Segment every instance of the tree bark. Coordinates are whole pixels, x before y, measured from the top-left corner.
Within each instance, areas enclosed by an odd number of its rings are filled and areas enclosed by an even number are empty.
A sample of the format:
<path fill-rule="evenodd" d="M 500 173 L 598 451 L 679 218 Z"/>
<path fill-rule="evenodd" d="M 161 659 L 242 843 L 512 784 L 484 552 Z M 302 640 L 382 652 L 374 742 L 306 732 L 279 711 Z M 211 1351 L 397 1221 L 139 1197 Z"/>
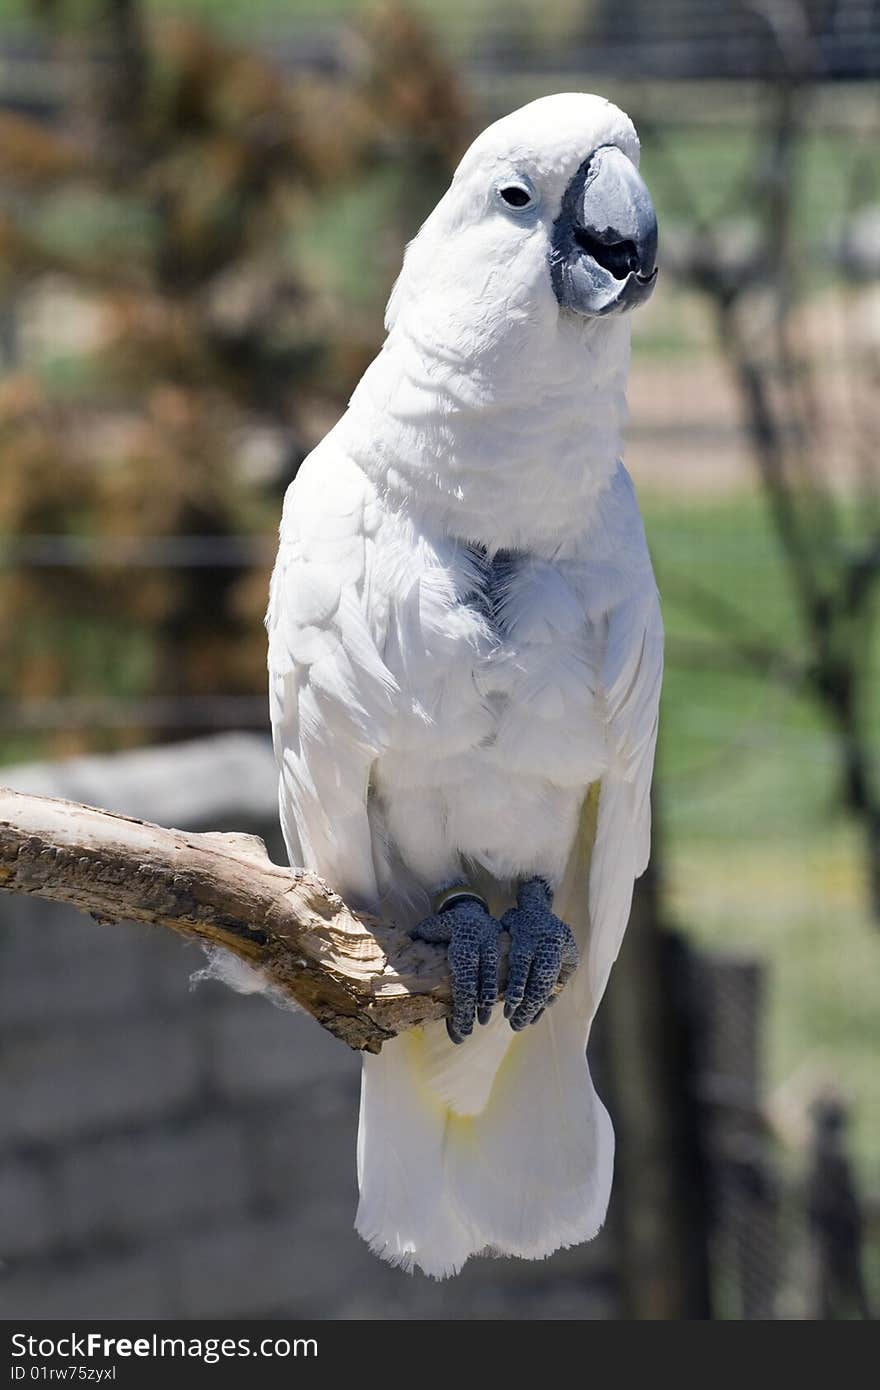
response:
<path fill-rule="evenodd" d="M 222 947 L 261 972 L 266 986 L 274 986 L 352 1048 L 378 1053 L 383 1042 L 404 1029 L 447 1015 L 450 996 L 444 949 L 414 940 L 391 924 L 353 910 L 314 873 L 273 865 L 260 838 L 249 835 L 189 832 L 165 828 L 70 801 L 29 795 L 0 787 L 0 889 L 66 903 L 105 923 L 133 921 L 165 927 L 210 946 Z"/>

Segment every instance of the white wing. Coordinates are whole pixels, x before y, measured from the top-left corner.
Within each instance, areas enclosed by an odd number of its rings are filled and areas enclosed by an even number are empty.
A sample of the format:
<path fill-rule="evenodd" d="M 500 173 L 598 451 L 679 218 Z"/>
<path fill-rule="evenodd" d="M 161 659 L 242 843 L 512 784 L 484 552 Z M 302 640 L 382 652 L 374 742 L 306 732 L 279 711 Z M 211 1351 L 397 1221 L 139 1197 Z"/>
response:
<path fill-rule="evenodd" d="M 650 797 L 663 669 L 663 629 L 659 600 L 634 492 L 628 476 L 622 468 L 609 494 L 609 506 L 602 520 L 609 561 L 617 567 L 626 556 L 626 589 L 606 613 L 607 631 L 599 685 L 606 712 L 607 770 L 601 780 L 597 826 L 591 861 L 589 891 L 590 940 L 587 976 L 593 1010 L 599 1003 L 621 944 L 629 916 L 635 879 L 645 871 L 650 853 L 651 815 Z"/>
<path fill-rule="evenodd" d="M 304 462 L 286 496 L 277 561 L 272 579 L 267 624 L 269 639 L 270 710 L 280 778 L 279 796 L 282 827 L 291 862 L 317 871 L 353 905 L 374 906 L 378 895 L 367 812 L 370 767 L 385 745 L 396 684 L 382 661 L 381 606 L 370 593 L 371 561 L 379 514 L 374 492 L 362 472 L 327 440 Z"/>

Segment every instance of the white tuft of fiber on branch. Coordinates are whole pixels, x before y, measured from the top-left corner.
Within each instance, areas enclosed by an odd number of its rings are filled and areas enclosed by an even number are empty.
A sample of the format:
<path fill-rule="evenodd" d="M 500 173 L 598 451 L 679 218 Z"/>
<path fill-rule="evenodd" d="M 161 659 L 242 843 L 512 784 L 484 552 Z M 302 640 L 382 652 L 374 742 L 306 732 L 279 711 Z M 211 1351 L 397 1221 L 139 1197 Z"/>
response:
<path fill-rule="evenodd" d="M 275 1006 L 293 1012 L 301 1012 L 300 1006 L 276 983 L 272 980 L 267 971 L 247 963 L 231 952 L 220 946 L 204 946 L 203 950 L 208 963 L 190 976 L 190 986 L 193 990 L 201 983 L 208 980 L 218 980 L 239 994 L 261 994 Z"/>

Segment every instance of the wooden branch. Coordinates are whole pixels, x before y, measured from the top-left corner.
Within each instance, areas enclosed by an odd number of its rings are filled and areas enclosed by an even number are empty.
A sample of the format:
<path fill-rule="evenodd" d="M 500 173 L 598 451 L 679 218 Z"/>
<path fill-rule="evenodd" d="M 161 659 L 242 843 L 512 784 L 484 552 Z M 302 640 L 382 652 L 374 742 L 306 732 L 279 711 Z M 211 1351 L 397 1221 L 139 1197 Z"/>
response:
<path fill-rule="evenodd" d="M 186 832 L 162 827 L 77 803 L 0 789 L 0 889 L 66 903 L 106 924 L 129 920 L 166 927 L 208 945 L 221 946 L 263 972 L 264 978 L 352 1048 L 378 1053 L 384 1041 L 407 1028 L 447 1015 L 450 996 L 444 950 L 412 939 L 392 925 L 352 910 L 317 875 L 272 864 L 261 839 L 251 835 Z"/>

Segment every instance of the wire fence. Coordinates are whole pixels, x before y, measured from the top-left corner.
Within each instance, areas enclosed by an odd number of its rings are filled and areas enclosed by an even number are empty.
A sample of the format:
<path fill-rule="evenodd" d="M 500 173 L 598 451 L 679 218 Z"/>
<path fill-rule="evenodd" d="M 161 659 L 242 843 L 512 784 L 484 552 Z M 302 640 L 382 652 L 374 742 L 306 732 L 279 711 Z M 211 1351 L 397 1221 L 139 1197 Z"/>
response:
<path fill-rule="evenodd" d="M 587 70 L 613 80 L 635 76 L 645 80 L 751 80 L 776 66 L 775 29 L 800 26 L 812 47 L 817 73 L 826 80 L 871 80 L 880 68 L 880 7 L 875 0 L 809 0 L 799 5 L 762 6 L 718 0 L 677 0 L 657 6 L 646 0 L 604 0 L 585 6 L 579 19 L 570 6 L 546 0 L 520 0 L 516 7 L 494 0 L 469 5 L 459 0 L 442 7 L 434 0 L 412 0 L 412 9 L 437 28 L 450 55 L 480 84 L 502 68 L 507 73 L 548 70 L 561 74 Z M 310 68 L 325 72 L 357 60 L 356 25 L 372 7 L 363 0 L 336 0 L 327 6 L 304 0 L 286 6 L 274 0 L 218 5 L 215 0 L 187 0 L 180 5 L 147 4 L 144 9 L 158 19 L 170 15 L 206 20 L 262 49 L 281 69 Z M 0 103 L 51 105 L 60 93 L 67 93 L 71 79 L 70 64 L 42 50 L 40 27 L 24 16 L 0 26 Z"/>
<path fill-rule="evenodd" d="M 0 537 L 0 568 L 69 569 L 101 567 L 115 568 L 186 569 L 219 568 L 241 569 L 272 564 L 276 538 L 245 535 L 206 536 L 181 534 L 158 536 L 115 536 L 39 534 Z"/>

